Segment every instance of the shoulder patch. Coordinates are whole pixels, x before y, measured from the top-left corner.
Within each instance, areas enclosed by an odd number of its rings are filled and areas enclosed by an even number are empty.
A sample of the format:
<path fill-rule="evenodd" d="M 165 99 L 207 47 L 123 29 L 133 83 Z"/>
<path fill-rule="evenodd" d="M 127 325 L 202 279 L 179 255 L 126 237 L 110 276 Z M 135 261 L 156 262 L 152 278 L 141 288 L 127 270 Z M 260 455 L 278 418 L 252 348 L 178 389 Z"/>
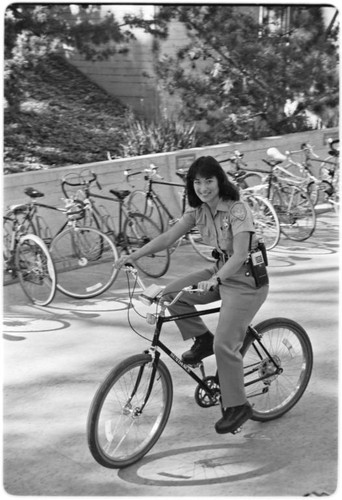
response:
<path fill-rule="evenodd" d="M 247 211 L 243 203 L 239 202 L 238 202 L 234 204 L 231 210 L 231 214 L 236 218 L 241 221 L 244 221 L 247 215 Z"/>

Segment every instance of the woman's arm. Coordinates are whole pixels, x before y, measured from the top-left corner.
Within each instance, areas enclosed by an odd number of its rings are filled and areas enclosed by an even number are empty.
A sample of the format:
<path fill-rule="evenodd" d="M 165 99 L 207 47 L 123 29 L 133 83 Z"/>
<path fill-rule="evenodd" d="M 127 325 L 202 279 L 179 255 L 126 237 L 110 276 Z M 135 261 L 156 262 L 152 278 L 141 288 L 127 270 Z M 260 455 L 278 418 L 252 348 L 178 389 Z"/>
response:
<path fill-rule="evenodd" d="M 178 222 L 169 229 L 169 230 L 161 234 L 131 254 L 126 256 L 121 257 L 116 261 L 115 266 L 116 268 L 120 268 L 127 262 L 133 262 L 137 260 L 142 257 L 155 253 L 170 247 L 176 240 L 185 234 L 189 230 L 182 223 Z"/>

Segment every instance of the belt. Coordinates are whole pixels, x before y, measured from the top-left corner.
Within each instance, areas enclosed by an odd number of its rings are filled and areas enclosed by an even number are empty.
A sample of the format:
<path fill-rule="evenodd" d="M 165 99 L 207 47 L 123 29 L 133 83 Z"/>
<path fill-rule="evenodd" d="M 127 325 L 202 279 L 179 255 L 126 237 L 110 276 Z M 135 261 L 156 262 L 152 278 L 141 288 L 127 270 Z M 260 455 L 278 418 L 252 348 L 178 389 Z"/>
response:
<path fill-rule="evenodd" d="M 227 262 L 229 258 L 229 256 L 226 252 L 222 251 L 221 252 L 219 251 L 215 248 L 212 252 L 212 257 L 218 261 L 221 260 L 224 262 Z"/>

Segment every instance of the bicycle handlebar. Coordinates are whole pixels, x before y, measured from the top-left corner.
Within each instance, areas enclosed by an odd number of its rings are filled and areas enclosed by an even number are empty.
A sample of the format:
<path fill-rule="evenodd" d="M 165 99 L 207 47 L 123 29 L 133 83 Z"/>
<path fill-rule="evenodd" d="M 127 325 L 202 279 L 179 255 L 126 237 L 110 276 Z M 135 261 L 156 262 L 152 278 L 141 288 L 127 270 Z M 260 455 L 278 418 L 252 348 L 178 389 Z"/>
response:
<path fill-rule="evenodd" d="M 138 171 L 130 173 L 131 169 L 127 169 L 123 172 L 128 183 L 130 177 L 144 173 L 148 175 L 145 175 L 145 180 L 148 180 L 155 176 L 159 178 L 159 179 L 163 179 L 163 177 L 158 174 L 157 171 L 159 167 L 151 163 L 149 167 L 141 171 Z"/>
<path fill-rule="evenodd" d="M 197 285 L 193 285 L 182 288 L 172 300 L 171 302 L 166 302 L 163 298 L 163 291 L 165 287 L 159 285 L 153 284 L 146 288 L 143 283 L 139 277 L 137 269 L 130 263 L 125 263 L 124 268 L 128 273 L 136 275 L 140 285 L 143 289 L 143 291 L 138 297 L 139 300 L 146 305 L 150 305 L 153 303 L 162 303 L 164 307 L 168 307 L 176 303 L 183 294 L 187 292 L 190 293 L 202 293 L 202 290 L 198 289 Z"/>
<path fill-rule="evenodd" d="M 65 189 L 66 185 L 74 187 L 80 186 L 84 186 L 88 187 L 94 182 L 95 182 L 99 190 L 102 190 L 102 187 L 100 183 L 96 174 L 92 171 L 90 172 L 92 176 L 90 179 L 80 179 L 80 180 L 76 182 L 72 182 L 65 177 L 62 179 L 61 188 L 65 196 L 68 197 L 68 195 Z"/>

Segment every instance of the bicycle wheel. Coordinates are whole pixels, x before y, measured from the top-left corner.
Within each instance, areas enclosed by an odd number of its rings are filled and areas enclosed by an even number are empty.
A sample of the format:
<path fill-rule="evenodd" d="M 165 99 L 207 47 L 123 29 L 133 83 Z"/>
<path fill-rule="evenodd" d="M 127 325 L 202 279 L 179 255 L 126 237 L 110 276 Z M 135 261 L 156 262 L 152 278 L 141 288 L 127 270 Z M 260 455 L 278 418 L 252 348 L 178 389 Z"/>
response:
<path fill-rule="evenodd" d="M 140 213 L 129 213 L 125 221 L 123 229 L 124 240 L 123 245 L 124 250 L 128 253 L 131 253 L 140 248 L 160 234 L 161 232 L 154 222 L 144 215 Z M 135 262 L 136 267 L 147 275 L 156 278 L 163 276 L 168 270 L 170 263 L 170 254 L 168 249 L 166 249 L 161 251 L 141 258 Z"/>
<path fill-rule="evenodd" d="M 212 252 L 215 248 L 211 246 L 204 243 L 201 235 L 198 229 L 195 226 L 187 235 L 192 246 L 194 250 L 206 260 L 211 262 L 215 262 L 215 260 L 213 256 L 212 257 Z"/>
<path fill-rule="evenodd" d="M 138 354 L 123 361 L 111 371 L 98 389 L 92 402 L 88 416 L 87 429 L 88 446 L 95 460 L 102 465 L 109 468 L 121 468 L 132 464 L 141 459 L 156 443 L 163 431 L 168 420 L 172 404 L 173 390 L 171 375 L 165 364 L 159 359 L 152 387 L 149 386 L 153 369 L 152 357 L 148 354 Z"/>
<path fill-rule="evenodd" d="M 54 238 L 51 244 L 50 252 L 56 267 L 58 278 L 57 289 L 70 297 L 79 298 L 89 298 L 94 297 L 102 293 L 110 287 L 118 274 L 118 270 L 114 268 L 114 264 L 118 257 L 118 253 L 116 247 L 109 237 L 94 227 L 73 227 L 68 228 Z"/>
<path fill-rule="evenodd" d="M 243 356 L 246 393 L 253 407 L 253 420 L 266 421 L 280 417 L 291 409 L 301 398 L 310 380 L 313 363 L 313 355 L 310 340 L 306 332 L 299 324 L 292 320 L 284 318 L 271 318 L 260 323 L 254 328 L 262 336 L 260 344 L 248 330 L 241 352 Z M 272 361 L 272 358 L 279 365 L 279 371 Z"/>
<path fill-rule="evenodd" d="M 239 183 L 240 188 L 243 189 L 252 188 L 261 184 L 262 184 L 263 180 L 263 175 L 262 173 L 254 172 L 249 172 L 245 174 L 244 174 Z"/>
<path fill-rule="evenodd" d="M 307 193 L 302 189 L 296 186 L 290 185 L 286 186 L 284 185 L 273 190 L 272 203 L 277 213 L 280 225 L 281 232 L 287 237 L 292 240 L 299 241 L 303 241 L 309 238 L 314 232 L 316 225 L 316 216 L 314 207 Z"/>
<path fill-rule="evenodd" d="M 327 181 L 323 180 L 317 183 L 313 181 L 308 184 L 307 188 L 308 194 L 312 203 L 314 206 L 328 202 L 330 197 L 334 193 L 334 189 L 331 183 Z"/>
<path fill-rule="evenodd" d="M 56 289 L 56 270 L 48 249 L 44 242 L 38 236 L 31 234 L 27 234 L 20 238 L 19 242 L 16 249 L 15 260 L 15 264 L 20 283 L 24 292 L 31 301 L 35 304 L 43 306 L 47 305 L 53 300 Z"/>
<path fill-rule="evenodd" d="M 165 230 L 165 226 L 161 212 L 159 207 L 155 200 L 154 201 L 153 195 L 149 195 L 143 191 L 135 190 L 129 196 L 127 200 L 127 206 L 129 210 L 134 213 L 141 213 L 145 215 L 153 221 L 158 227 L 161 231 Z"/>
<path fill-rule="evenodd" d="M 270 250 L 278 244 L 280 237 L 280 225 L 277 213 L 269 200 L 260 196 L 249 194 L 245 194 L 244 198 L 250 207 L 253 215 L 255 224 L 257 228 L 261 233 L 267 250 Z"/>

